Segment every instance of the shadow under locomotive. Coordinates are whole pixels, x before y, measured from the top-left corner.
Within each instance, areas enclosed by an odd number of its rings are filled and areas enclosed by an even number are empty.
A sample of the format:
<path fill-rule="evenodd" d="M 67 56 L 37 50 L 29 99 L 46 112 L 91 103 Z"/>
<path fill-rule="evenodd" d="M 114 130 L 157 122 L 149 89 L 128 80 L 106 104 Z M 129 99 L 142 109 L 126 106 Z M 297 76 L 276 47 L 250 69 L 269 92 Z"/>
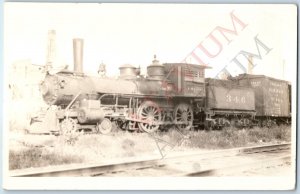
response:
<path fill-rule="evenodd" d="M 40 133 L 50 132 L 62 134 L 67 134 L 85 130 L 89 130 L 107 134 L 115 127 L 122 129 L 134 131 L 143 131 L 149 133 L 175 126 L 180 130 L 187 130 L 199 128 L 214 129 L 226 126 L 249 127 L 256 125 L 270 126 L 276 123 L 290 123 L 290 90 L 286 81 L 272 79 L 267 87 L 262 80 L 260 85 L 256 84 L 257 79 L 251 75 L 237 77 L 230 80 L 222 80 L 205 78 L 205 72 L 206 66 L 182 63 L 168 63 L 160 64 L 156 57 L 148 67 L 146 76 L 140 75 L 140 69 L 129 65 L 124 65 L 119 68 L 120 74 L 119 79 L 108 78 L 103 75 L 96 77 L 87 76 L 82 71 L 83 39 L 73 39 L 74 55 L 74 71 L 63 70 L 57 73 L 52 74 L 48 71 L 46 76 L 40 87 L 44 100 L 49 106 L 48 110 L 33 118 L 29 131 L 35 133 Z M 260 93 L 265 89 L 259 90 L 259 86 L 269 89 L 261 97 Z"/>

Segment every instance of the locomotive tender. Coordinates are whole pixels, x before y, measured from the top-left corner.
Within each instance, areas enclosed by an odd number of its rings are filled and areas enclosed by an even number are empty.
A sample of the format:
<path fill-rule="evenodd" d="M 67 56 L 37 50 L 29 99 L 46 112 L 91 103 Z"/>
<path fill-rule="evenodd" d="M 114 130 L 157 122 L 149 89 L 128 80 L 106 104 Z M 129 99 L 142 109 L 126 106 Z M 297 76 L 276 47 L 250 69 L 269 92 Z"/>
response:
<path fill-rule="evenodd" d="M 255 92 L 249 85 L 236 84 L 242 80 L 221 80 L 205 78 L 205 72 L 206 66 L 183 63 L 168 63 L 160 64 L 156 57 L 148 67 L 146 76 L 140 75 L 140 69 L 129 65 L 124 65 L 119 68 L 120 72 L 119 78 L 93 77 L 85 75 L 82 71 L 83 39 L 73 39 L 74 57 L 74 71 L 63 70 L 54 74 L 48 72 L 40 87 L 44 101 L 49 105 L 49 109 L 43 114 L 43 118 L 32 118 L 32 126 L 36 120 L 40 122 L 40 127 L 48 131 L 65 134 L 88 129 L 105 134 L 112 130 L 113 124 L 123 129 L 137 131 L 144 131 L 149 133 L 175 125 L 179 130 L 187 130 L 198 127 L 213 128 L 219 128 L 232 125 L 248 127 L 256 124 L 255 117 L 256 113 Z"/>
<path fill-rule="evenodd" d="M 291 85 L 289 82 L 269 77 L 262 75 L 257 75 L 241 74 L 231 79 L 242 86 L 251 87 L 255 94 L 255 105 L 256 115 L 255 117 L 259 125 L 264 126 L 271 126 L 277 124 L 290 124 L 291 120 Z"/>

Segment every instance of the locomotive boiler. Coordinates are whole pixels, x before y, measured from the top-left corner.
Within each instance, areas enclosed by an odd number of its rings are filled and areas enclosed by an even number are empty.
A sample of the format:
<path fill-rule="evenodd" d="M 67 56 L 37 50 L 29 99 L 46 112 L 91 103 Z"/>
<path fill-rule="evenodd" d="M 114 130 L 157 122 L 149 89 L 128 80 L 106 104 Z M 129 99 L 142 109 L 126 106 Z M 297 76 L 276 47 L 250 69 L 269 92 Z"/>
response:
<path fill-rule="evenodd" d="M 43 114 L 43 118 L 35 118 L 32 123 L 39 120 L 42 128 L 47 128 L 49 131 L 61 133 L 70 133 L 85 130 L 91 130 L 103 133 L 107 133 L 111 131 L 114 125 L 123 129 L 149 132 L 153 132 L 159 129 L 168 126 L 175 126 L 180 129 L 187 130 L 193 127 L 194 113 L 204 112 L 203 106 L 205 99 L 205 66 L 182 63 L 170 63 L 160 64 L 156 57 L 147 68 L 147 76 L 140 75 L 140 69 L 130 65 L 124 65 L 119 68 L 120 74 L 118 78 L 96 77 L 87 76 L 82 72 L 83 46 L 83 39 L 73 39 L 74 59 L 74 71 L 63 70 L 59 72 L 52 74 L 48 72 L 40 87 L 41 93 L 45 102 L 49 105 L 49 109 Z"/>

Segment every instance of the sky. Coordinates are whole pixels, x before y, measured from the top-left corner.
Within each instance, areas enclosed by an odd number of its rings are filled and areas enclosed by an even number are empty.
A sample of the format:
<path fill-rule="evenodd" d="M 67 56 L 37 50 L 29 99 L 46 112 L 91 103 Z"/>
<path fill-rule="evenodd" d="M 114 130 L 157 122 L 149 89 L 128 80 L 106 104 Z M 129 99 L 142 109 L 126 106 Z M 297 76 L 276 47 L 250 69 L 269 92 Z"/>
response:
<path fill-rule="evenodd" d="M 4 59 L 5 65 L 10 65 L 16 61 L 29 59 L 34 64 L 44 65 L 46 61 L 48 30 L 56 30 L 56 58 L 54 66 L 58 67 L 66 64 L 73 69 L 73 57 L 72 38 L 84 38 L 84 57 L 83 61 L 84 71 L 88 74 L 96 74 L 100 63 L 106 64 L 107 74 L 112 76 L 118 74 L 118 66 L 125 64 L 129 64 L 142 67 L 142 73 L 145 73 L 146 66 L 151 64 L 154 54 L 161 63 L 168 62 L 181 62 L 186 59 L 188 63 L 199 63 L 189 54 L 194 53 L 212 68 L 207 70 L 207 77 L 215 77 L 224 67 L 232 76 L 243 72 L 242 68 L 232 61 L 237 54 L 242 65 L 247 68 L 248 63 L 245 57 L 238 54 L 242 51 L 258 54 L 258 48 L 262 58 L 254 58 L 253 61 L 256 65 L 253 70 L 253 74 L 261 74 L 290 81 L 295 78 L 290 74 L 295 75 L 297 60 L 297 6 L 280 4 L 268 5 L 257 4 L 253 5 L 224 5 L 186 4 L 126 4 L 58 3 L 4 3 Z M 243 23 L 245 28 L 235 20 L 236 34 L 226 32 L 226 37 L 230 39 L 230 43 L 215 28 L 220 27 L 233 30 L 233 22 L 231 13 Z M 200 43 L 213 54 L 220 51 L 218 55 L 209 57 L 197 47 Z M 220 44 L 216 44 L 212 40 L 210 34 L 213 34 Z M 255 37 L 260 41 L 260 48 L 256 47 Z"/>

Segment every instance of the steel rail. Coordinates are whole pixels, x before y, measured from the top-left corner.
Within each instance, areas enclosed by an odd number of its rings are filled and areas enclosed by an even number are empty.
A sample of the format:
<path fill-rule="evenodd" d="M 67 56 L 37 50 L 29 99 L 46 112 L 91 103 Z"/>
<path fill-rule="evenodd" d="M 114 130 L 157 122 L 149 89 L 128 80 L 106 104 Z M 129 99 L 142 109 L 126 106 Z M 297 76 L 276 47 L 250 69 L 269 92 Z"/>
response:
<path fill-rule="evenodd" d="M 186 173 L 182 174 L 178 174 L 177 176 L 198 177 L 215 176 L 219 176 L 223 174 L 234 173 L 244 171 L 255 168 L 261 168 L 266 167 L 279 165 L 286 161 L 290 161 L 291 159 L 291 155 L 289 154 L 284 156 L 278 157 L 274 157 L 270 159 L 259 160 L 254 162 L 245 163 L 237 165 L 231 165 L 224 167 L 218 168 L 214 168 L 202 170 L 199 171 Z"/>
<path fill-rule="evenodd" d="M 72 177 L 87 176 L 100 176 L 104 174 L 129 170 L 136 169 L 140 169 L 156 167 L 162 167 L 166 165 L 171 162 L 185 162 L 189 157 L 193 159 L 211 159 L 219 157 L 223 157 L 243 155 L 247 154 L 269 152 L 281 150 L 287 150 L 291 148 L 291 143 L 285 143 L 283 144 L 276 144 L 260 146 L 245 147 L 213 151 L 188 154 L 178 156 L 166 157 L 162 159 L 158 158 L 146 160 L 141 160 L 110 164 L 91 164 L 79 165 L 74 167 L 74 165 L 64 166 L 59 166 L 47 168 L 37 168 L 16 170 L 10 171 L 10 176 L 15 177 L 50 177 L 67 176 Z"/>

